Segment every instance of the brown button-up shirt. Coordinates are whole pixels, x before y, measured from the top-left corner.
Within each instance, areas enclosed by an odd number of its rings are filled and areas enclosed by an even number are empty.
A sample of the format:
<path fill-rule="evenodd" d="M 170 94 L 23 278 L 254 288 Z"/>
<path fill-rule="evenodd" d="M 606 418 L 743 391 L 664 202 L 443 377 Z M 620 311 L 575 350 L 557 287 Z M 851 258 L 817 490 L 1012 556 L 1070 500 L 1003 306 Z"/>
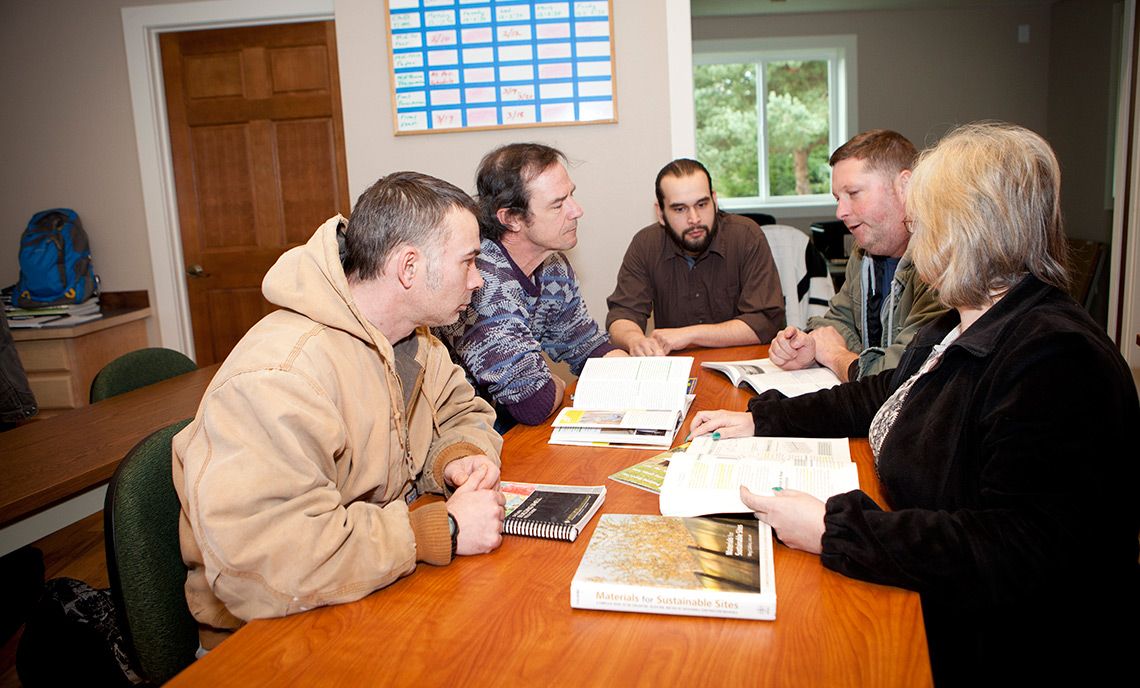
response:
<path fill-rule="evenodd" d="M 620 319 L 632 320 L 644 330 L 651 312 L 657 326 L 662 328 L 683 327 L 698 324 L 716 324 L 737 318 L 752 328 L 762 343 L 767 343 L 784 324 L 785 316 L 779 277 L 767 242 L 759 226 L 747 218 L 719 212 L 717 234 L 706 251 L 697 257 L 691 268 L 684 251 L 667 236 L 667 229 L 658 224 L 645 227 L 636 234 L 625 254 L 614 291 L 607 300 L 609 310 L 605 327 Z"/>

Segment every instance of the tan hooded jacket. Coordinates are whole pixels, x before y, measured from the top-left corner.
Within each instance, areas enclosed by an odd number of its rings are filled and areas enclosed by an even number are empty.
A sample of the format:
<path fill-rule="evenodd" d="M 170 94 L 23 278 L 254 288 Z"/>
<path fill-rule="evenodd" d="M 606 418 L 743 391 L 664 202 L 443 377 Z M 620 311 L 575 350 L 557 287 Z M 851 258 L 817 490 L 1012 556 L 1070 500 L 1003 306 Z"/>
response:
<path fill-rule="evenodd" d="M 262 285 L 266 299 L 282 308 L 253 326 L 227 358 L 207 390 L 193 422 L 174 438 L 174 481 L 181 503 L 180 533 L 182 556 L 190 569 L 185 588 L 191 612 L 202 625 L 203 646 L 208 649 L 224 638 L 210 630 L 233 630 L 250 619 L 281 616 L 320 606 L 356 600 L 414 570 L 417 560 L 440 564 L 451 560 L 445 505 L 438 503 L 408 513 L 407 494 L 444 492 L 442 473 L 447 462 L 470 454 L 485 454 L 497 462 L 502 440 L 493 430 L 494 413 L 466 382 L 463 370 L 452 363 L 445 347 L 423 327 L 394 347 L 361 314 L 350 295 L 338 254 L 337 227 L 346 220 L 338 215 L 322 225 L 306 245 L 287 251 L 268 272 Z"/>

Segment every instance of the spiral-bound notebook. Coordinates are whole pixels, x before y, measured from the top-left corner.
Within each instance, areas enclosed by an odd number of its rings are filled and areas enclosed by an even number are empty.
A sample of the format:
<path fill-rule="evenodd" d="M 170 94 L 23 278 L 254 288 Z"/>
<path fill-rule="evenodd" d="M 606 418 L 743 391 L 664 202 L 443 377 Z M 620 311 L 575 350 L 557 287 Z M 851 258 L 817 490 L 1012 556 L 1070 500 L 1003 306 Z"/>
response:
<path fill-rule="evenodd" d="M 505 509 L 506 513 L 502 531 L 507 534 L 573 541 L 587 522 L 595 515 L 605 499 L 606 491 L 605 486 L 576 486 L 536 484 L 504 481 L 500 485 L 506 499 Z"/>

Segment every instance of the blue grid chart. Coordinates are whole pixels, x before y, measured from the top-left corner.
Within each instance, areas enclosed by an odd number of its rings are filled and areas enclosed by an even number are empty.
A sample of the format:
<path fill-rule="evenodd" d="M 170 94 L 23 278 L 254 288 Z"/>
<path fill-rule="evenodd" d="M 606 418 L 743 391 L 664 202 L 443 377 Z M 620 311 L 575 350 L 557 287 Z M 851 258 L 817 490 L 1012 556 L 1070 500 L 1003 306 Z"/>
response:
<path fill-rule="evenodd" d="M 387 0 L 397 133 L 584 122 L 616 121 L 610 0 Z"/>

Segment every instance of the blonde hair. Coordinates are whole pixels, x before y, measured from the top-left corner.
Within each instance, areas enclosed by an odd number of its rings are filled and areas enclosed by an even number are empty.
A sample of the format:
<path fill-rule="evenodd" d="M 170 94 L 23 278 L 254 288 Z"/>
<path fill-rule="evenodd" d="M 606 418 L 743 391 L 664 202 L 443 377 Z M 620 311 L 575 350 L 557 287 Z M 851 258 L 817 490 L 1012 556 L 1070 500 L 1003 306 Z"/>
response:
<path fill-rule="evenodd" d="M 1022 127 L 1002 122 L 968 124 L 950 132 L 934 148 L 923 151 L 909 181 L 906 208 L 915 233 L 910 242 L 912 258 L 921 278 L 938 289 L 941 301 L 952 308 L 979 308 L 991 304 L 995 296 L 1006 291 L 1028 273 L 1060 289 L 1068 287 L 1067 250 L 1060 210 L 1060 168 L 1053 150 L 1041 136 Z"/>

